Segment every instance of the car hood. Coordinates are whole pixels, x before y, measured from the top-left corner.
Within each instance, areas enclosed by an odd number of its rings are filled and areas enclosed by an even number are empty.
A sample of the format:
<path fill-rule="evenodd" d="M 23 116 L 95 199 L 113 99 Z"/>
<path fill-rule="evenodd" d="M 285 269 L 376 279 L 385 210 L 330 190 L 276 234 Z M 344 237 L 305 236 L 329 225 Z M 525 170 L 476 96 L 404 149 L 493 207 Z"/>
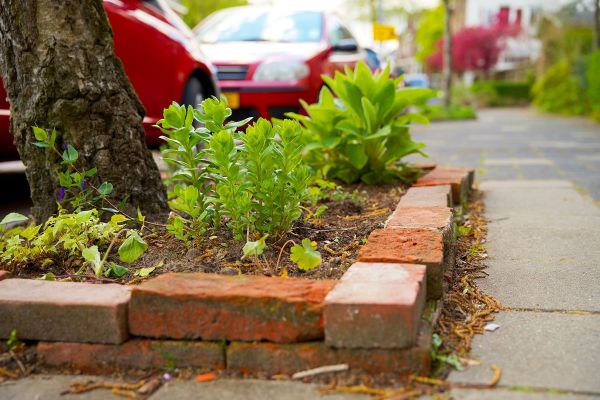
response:
<path fill-rule="evenodd" d="M 266 42 L 224 42 L 211 44 L 201 43 L 200 46 L 203 52 L 213 63 L 218 64 L 222 63 L 231 64 L 254 64 L 268 60 L 294 59 L 301 60 L 308 60 L 326 49 L 326 44 L 321 42 L 311 43 L 288 43 Z"/>

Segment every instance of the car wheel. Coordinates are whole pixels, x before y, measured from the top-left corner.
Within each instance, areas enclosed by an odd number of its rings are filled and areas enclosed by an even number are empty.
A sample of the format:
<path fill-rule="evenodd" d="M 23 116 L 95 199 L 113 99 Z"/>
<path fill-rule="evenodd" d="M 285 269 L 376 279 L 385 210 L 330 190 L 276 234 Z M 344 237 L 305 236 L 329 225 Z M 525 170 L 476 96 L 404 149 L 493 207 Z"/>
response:
<path fill-rule="evenodd" d="M 190 105 L 195 108 L 206 98 L 203 85 L 199 79 L 195 77 L 191 77 L 188 81 L 184 90 L 182 102 L 185 106 Z"/>

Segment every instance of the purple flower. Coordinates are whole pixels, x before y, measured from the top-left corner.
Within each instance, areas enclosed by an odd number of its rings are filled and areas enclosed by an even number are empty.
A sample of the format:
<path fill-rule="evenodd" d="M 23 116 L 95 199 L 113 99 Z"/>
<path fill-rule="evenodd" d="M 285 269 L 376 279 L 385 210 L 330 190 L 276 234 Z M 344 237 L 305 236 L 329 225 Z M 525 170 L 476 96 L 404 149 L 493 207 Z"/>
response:
<path fill-rule="evenodd" d="M 58 198 L 58 202 L 61 202 L 64 198 L 66 193 L 66 189 L 65 187 L 61 187 L 59 191 Z"/>
<path fill-rule="evenodd" d="M 163 376 L 163 380 L 166 382 L 171 381 L 172 379 L 172 375 L 168 373 L 165 373 Z"/>
<path fill-rule="evenodd" d="M 84 190 L 85 186 L 85 182 L 86 180 L 84 177 L 80 185 L 80 189 L 83 190 Z"/>
<path fill-rule="evenodd" d="M 68 146 L 68 143 L 67 142 L 63 142 L 62 146 L 64 150 L 67 150 Z"/>

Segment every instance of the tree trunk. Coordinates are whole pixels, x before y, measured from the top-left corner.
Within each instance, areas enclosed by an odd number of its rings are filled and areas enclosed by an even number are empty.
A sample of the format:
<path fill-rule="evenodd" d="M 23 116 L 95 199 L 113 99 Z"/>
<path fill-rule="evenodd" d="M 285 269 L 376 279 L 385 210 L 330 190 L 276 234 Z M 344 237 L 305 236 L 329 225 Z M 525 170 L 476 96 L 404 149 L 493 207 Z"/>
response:
<path fill-rule="evenodd" d="M 445 15 L 444 44 L 443 67 L 443 79 L 444 101 L 444 107 L 449 108 L 451 101 L 452 79 L 452 40 L 451 23 L 453 10 L 449 0 L 444 0 L 443 2 L 445 10 Z"/>
<path fill-rule="evenodd" d="M 54 156 L 34 146 L 35 139 L 31 127 L 35 125 L 48 129 L 55 128 L 60 133 L 57 143 L 70 144 L 78 150 L 80 168 L 97 167 L 97 182 L 108 181 L 115 187 L 111 198 L 118 202 L 126 198 L 128 211 L 139 207 L 143 213 L 151 215 L 168 211 L 166 194 L 156 165 L 145 143 L 142 121 L 145 111 L 125 74 L 121 63 L 114 53 L 112 31 L 100 0 L 0 0 L 0 69 L 11 107 L 11 129 L 18 152 L 25 165 L 33 202 L 32 213 L 37 222 L 44 221 L 56 211 L 59 183 L 52 172 Z"/>

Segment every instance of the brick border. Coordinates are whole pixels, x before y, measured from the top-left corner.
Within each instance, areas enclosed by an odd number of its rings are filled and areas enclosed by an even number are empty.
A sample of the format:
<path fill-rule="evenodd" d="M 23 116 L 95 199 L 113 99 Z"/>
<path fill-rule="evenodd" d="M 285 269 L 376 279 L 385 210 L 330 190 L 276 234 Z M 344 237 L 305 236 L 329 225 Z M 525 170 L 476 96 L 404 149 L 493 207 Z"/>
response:
<path fill-rule="evenodd" d="M 474 179 L 473 169 L 435 167 L 418 180 L 402 198 L 383 228 L 374 231 L 360 251 L 358 262 L 351 266 L 339 281 L 318 281 L 295 278 L 238 276 L 234 277 L 199 273 L 183 274 L 169 273 L 149 280 L 134 288 L 116 289 L 110 285 L 92 285 L 81 283 L 47 282 L 10 279 L 4 271 L 0 271 L 0 314 L 7 317 L 0 318 L 0 338 L 6 338 L 14 328 L 19 338 L 39 341 L 37 350 L 43 364 L 49 367 L 68 367 L 88 373 L 101 373 L 117 369 L 188 368 L 211 370 L 222 369 L 271 375 L 288 374 L 328 364 L 348 363 L 351 368 L 371 373 L 421 373 L 429 369 L 431 332 L 444 290 L 444 275 L 453 269 L 455 250 L 455 233 L 451 207 L 465 204 Z M 81 322 L 78 327 L 63 323 L 69 320 Z M 15 295 L 24 286 L 36 288 Z M 36 324 L 24 323 L 34 315 Z"/>

